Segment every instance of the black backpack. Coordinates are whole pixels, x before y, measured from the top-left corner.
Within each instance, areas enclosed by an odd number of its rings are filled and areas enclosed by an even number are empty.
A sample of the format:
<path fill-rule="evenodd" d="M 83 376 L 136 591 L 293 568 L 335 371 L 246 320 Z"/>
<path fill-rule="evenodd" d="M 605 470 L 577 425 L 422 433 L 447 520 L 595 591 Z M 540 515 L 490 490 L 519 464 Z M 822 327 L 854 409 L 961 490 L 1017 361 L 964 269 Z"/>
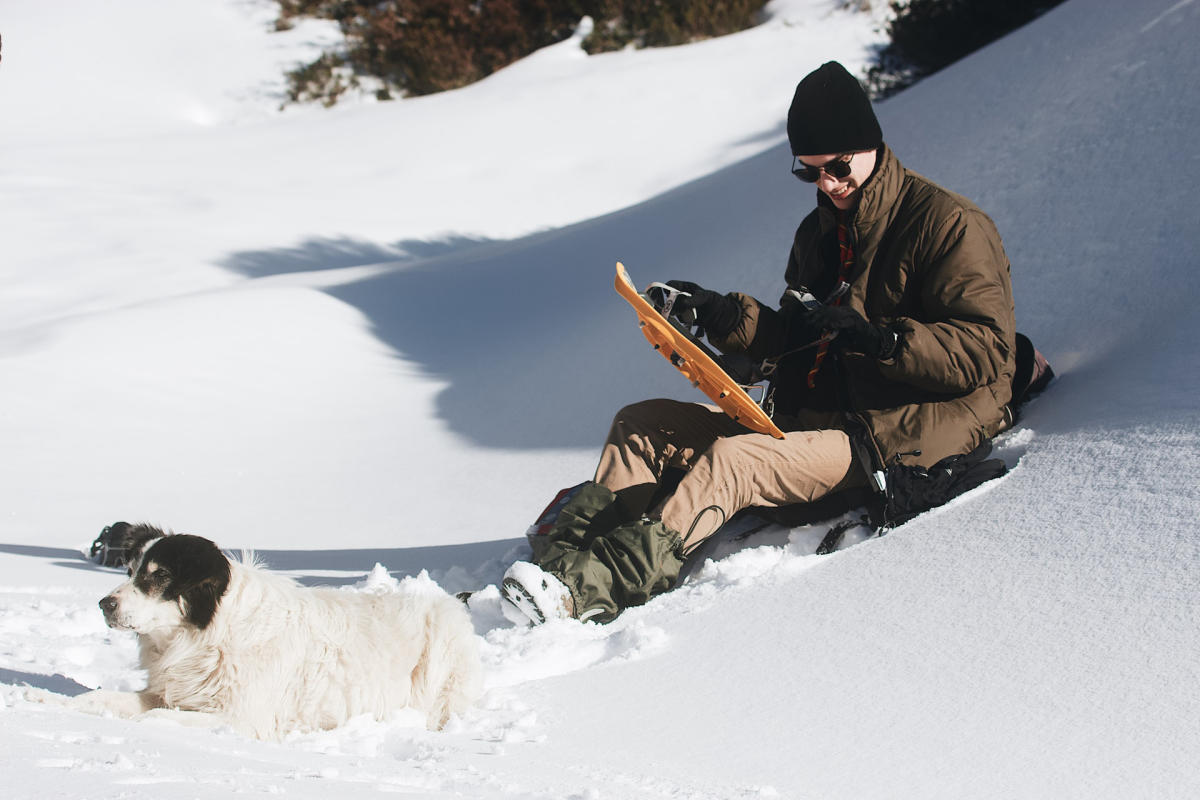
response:
<path fill-rule="evenodd" d="M 867 442 L 868 433 L 864 430 L 849 430 L 858 460 L 869 467 L 871 488 L 865 501 L 871 527 L 881 534 L 990 480 L 1003 476 L 1008 470 L 1003 460 L 988 458 L 992 449 L 991 440 L 986 440 L 969 453 L 948 456 L 928 468 L 896 462 L 880 466 L 873 454 L 874 450 Z M 1013 380 L 1012 397 L 1008 409 L 1010 420 L 1015 424 L 1023 405 L 1046 388 L 1055 375 L 1045 358 L 1025 335 L 1017 333 L 1016 369 Z M 816 552 L 827 553 L 837 549 L 846 531 L 861 523 L 841 523 L 831 529 Z"/>
<path fill-rule="evenodd" d="M 987 481 L 1003 476 L 1008 471 L 1004 461 L 987 457 L 992 451 L 991 441 L 985 441 L 971 452 L 947 457 L 927 468 L 894 463 L 885 470 L 885 487 L 876 503 L 882 505 L 878 512 L 880 524 L 885 528 L 895 527 L 930 509 L 939 506 Z"/>
<path fill-rule="evenodd" d="M 883 498 L 882 523 L 887 527 L 894 527 L 925 511 L 943 504 L 957 496 L 1006 473 L 1007 468 L 1003 460 L 987 458 L 993 448 L 990 441 L 985 441 L 969 453 L 949 456 L 926 468 L 895 463 L 885 469 L 886 484 Z M 1045 358 L 1025 335 L 1017 333 L 1016 369 L 1013 377 L 1012 398 L 1008 407 L 1010 419 L 1014 424 L 1023 405 L 1046 388 L 1054 374 Z"/>

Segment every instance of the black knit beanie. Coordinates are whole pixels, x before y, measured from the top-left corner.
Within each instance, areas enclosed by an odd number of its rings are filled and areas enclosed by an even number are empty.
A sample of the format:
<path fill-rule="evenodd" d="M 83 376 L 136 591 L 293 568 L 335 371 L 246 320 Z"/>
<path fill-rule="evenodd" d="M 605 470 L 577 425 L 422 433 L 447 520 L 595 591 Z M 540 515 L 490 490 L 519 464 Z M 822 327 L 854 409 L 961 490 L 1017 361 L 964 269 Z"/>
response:
<path fill-rule="evenodd" d="M 792 153 L 801 156 L 835 154 L 876 149 L 882 142 L 882 132 L 867 95 L 856 78 L 837 61 L 829 61 L 809 74 L 798 84 L 788 114 L 787 131 Z"/>

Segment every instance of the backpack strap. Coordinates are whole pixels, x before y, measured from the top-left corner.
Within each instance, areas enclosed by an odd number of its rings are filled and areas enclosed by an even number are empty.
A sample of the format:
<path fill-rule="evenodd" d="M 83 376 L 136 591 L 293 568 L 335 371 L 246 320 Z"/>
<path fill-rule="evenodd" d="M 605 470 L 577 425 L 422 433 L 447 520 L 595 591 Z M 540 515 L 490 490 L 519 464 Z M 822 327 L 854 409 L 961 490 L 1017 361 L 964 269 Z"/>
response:
<path fill-rule="evenodd" d="M 846 420 L 846 431 L 851 443 L 854 459 L 865 473 L 868 498 L 865 504 L 867 511 L 870 525 L 875 528 L 876 535 L 882 535 L 890 526 L 887 519 L 888 489 L 887 468 L 877 444 L 865 422 L 858 414 L 848 414 Z"/>

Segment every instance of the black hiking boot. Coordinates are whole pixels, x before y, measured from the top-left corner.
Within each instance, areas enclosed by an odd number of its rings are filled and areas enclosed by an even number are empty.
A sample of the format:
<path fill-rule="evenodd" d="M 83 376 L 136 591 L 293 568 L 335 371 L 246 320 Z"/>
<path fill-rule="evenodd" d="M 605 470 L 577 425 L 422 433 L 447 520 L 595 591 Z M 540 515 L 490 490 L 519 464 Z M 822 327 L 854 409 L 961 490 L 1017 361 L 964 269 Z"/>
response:
<path fill-rule="evenodd" d="M 90 559 L 103 567 L 123 568 L 127 565 L 128 534 L 132 526 L 128 523 L 119 521 L 104 527 L 91 546 L 89 554 Z"/>

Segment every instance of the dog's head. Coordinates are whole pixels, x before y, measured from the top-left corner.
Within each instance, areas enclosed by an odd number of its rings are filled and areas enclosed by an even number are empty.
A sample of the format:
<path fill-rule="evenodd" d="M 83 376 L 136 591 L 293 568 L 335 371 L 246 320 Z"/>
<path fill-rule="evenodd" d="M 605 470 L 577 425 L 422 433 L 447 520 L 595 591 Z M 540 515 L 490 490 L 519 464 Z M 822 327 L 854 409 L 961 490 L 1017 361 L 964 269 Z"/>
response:
<path fill-rule="evenodd" d="M 230 581 L 230 562 L 213 542 L 198 536 L 183 534 L 168 534 L 149 525 L 132 525 L 127 535 L 129 580 L 99 602 L 109 627 L 146 634 L 184 627 L 203 629 L 211 623 Z"/>

